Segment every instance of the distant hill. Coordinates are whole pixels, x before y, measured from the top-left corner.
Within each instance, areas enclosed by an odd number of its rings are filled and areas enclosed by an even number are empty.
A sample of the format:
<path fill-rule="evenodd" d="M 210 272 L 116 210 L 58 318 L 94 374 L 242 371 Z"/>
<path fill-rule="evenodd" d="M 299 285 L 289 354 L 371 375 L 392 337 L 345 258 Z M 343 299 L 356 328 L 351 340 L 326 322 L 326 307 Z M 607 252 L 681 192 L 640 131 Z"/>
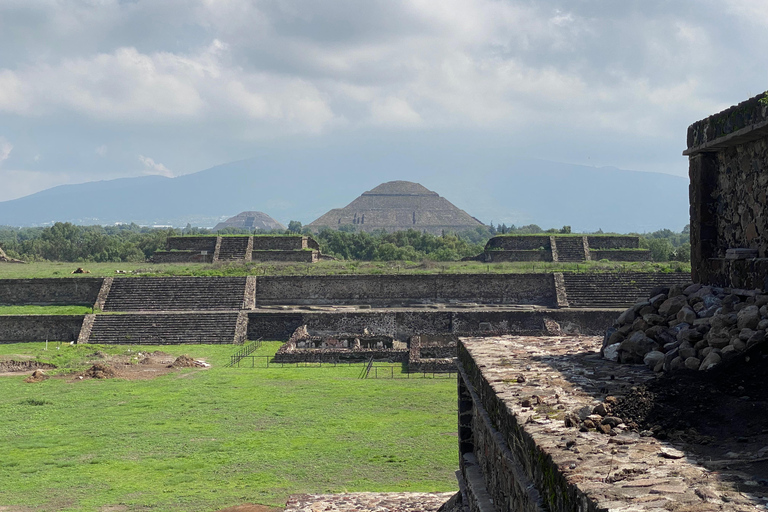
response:
<path fill-rule="evenodd" d="M 536 160 L 518 160 L 481 166 L 470 156 L 457 155 L 434 164 L 415 163 L 396 156 L 365 161 L 356 156 L 326 155 L 310 151 L 296 152 L 289 155 L 267 156 L 230 163 L 174 178 L 151 176 L 59 186 L 18 199 L 0 202 L 0 225 L 26 226 L 65 221 L 81 224 L 104 224 L 135 222 L 139 224 L 210 227 L 242 211 L 262 211 L 286 225 L 290 219 L 308 223 L 335 207 L 345 204 L 384 181 L 399 180 L 417 181 L 481 221 L 521 225 L 535 223 L 544 228 L 570 225 L 574 231 L 591 231 L 642 232 L 665 228 L 680 230 L 688 221 L 688 179 L 671 175 L 591 167 Z"/>

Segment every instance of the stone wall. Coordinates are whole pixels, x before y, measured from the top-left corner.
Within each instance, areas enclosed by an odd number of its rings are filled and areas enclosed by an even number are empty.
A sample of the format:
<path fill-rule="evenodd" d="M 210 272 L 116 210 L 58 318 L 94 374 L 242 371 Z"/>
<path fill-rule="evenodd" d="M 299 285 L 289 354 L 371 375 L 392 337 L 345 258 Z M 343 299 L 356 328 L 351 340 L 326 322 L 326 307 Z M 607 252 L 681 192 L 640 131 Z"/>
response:
<path fill-rule="evenodd" d="M 0 343 L 34 342 L 55 341 L 71 342 L 77 340 L 83 323 L 84 315 L 4 315 L 0 317 Z"/>
<path fill-rule="evenodd" d="M 257 250 L 270 251 L 295 251 L 309 248 L 319 250 L 318 243 L 309 237 L 295 236 L 282 236 L 258 235 L 254 238 L 253 248 L 255 252 Z"/>
<path fill-rule="evenodd" d="M 555 305 L 556 301 L 553 276 L 549 274 L 476 274 L 472 275 L 452 274 L 434 275 L 353 275 L 331 276 L 270 276 L 258 277 L 256 285 L 256 304 L 397 304 L 423 302 L 474 302 L 504 304 Z"/>
<path fill-rule="evenodd" d="M 77 277 L 73 278 L 16 279 L 0 279 L 0 305 L 80 305 L 91 306 L 96 302 L 103 280 L 102 278 Z"/>
<path fill-rule="evenodd" d="M 601 235 L 600 236 L 592 235 L 587 237 L 590 249 L 635 249 L 639 248 L 639 236 L 633 236 Z"/>
<path fill-rule="evenodd" d="M 266 261 L 299 262 L 305 262 L 310 263 L 318 261 L 318 252 L 313 250 L 253 250 L 251 254 L 251 261 Z"/>
<path fill-rule="evenodd" d="M 307 325 L 309 330 L 352 333 L 361 332 L 367 328 L 371 334 L 380 334 L 403 340 L 415 335 L 434 334 L 442 335 L 447 334 L 466 335 L 479 334 L 518 334 L 541 335 L 551 331 L 551 321 L 557 323 L 564 332 L 575 334 L 602 335 L 618 316 L 618 311 L 594 310 L 544 309 L 530 310 L 497 310 L 489 309 L 463 310 L 375 310 L 348 312 L 297 311 L 293 312 L 249 312 L 247 339 L 288 340 L 298 326 Z"/>
<path fill-rule="evenodd" d="M 550 245 L 550 235 L 537 235 L 531 236 L 525 235 L 523 236 L 499 236 L 491 238 L 486 245 L 486 250 L 500 249 L 505 250 L 536 250 L 542 248 L 549 249 Z"/>
<path fill-rule="evenodd" d="M 768 284 L 768 265 L 763 260 L 768 257 L 768 203 L 765 192 L 768 185 L 768 105 L 761 104 L 760 97 L 755 97 L 691 125 L 688 129 L 688 149 L 683 153 L 689 157 L 692 263 L 694 281 L 725 286 L 759 288 L 765 289 Z"/>
<path fill-rule="evenodd" d="M 650 250 L 612 250 L 608 249 L 604 250 L 593 250 L 590 244 L 590 259 L 594 261 L 605 259 L 613 261 L 651 261 L 652 258 Z"/>
<path fill-rule="evenodd" d="M 499 262 L 509 262 L 524 261 L 535 262 L 539 261 L 552 262 L 552 254 L 551 250 L 492 250 L 481 255 L 482 259 L 486 261 Z"/>
<path fill-rule="evenodd" d="M 198 252 L 207 251 L 211 256 L 214 252 L 217 240 L 217 236 L 172 236 L 167 238 L 166 246 L 168 251 L 194 251 Z"/>
<path fill-rule="evenodd" d="M 173 251 L 157 251 L 151 256 L 151 261 L 155 263 L 179 263 L 188 262 L 211 263 L 213 260 L 213 251 L 203 254 L 199 251 L 181 251 L 175 250 Z"/>

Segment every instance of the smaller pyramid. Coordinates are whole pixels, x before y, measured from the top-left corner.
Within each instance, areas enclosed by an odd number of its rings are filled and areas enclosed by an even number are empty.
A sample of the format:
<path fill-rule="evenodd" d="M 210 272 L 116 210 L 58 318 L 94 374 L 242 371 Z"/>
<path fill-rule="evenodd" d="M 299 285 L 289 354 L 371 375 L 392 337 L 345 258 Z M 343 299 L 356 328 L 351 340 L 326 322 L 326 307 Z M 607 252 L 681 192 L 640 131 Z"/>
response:
<path fill-rule="evenodd" d="M 417 183 L 405 181 L 391 181 L 380 185 L 364 193 L 344 208 L 331 210 L 307 226 L 317 231 L 324 228 L 338 229 L 342 226 L 354 225 L 357 230 L 369 232 L 377 230 L 392 232 L 412 229 L 438 235 L 444 232 L 452 231 L 456 232 L 483 226 L 481 222 L 436 193 Z"/>
<path fill-rule="evenodd" d="M 213 229 L 214 232 L 228 227 L 252 230 L 258 229 L 267 231 L 276 229 L 285 231 L 286 227 L 263 212 L 253 211 L 246 211 L 217 224 Z"/>

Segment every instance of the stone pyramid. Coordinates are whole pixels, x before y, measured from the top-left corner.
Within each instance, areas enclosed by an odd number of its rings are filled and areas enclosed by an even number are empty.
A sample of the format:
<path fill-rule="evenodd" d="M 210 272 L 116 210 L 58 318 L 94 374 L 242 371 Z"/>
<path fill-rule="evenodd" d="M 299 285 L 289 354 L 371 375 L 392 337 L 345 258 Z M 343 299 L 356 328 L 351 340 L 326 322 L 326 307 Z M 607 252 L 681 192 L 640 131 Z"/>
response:
<path fill-rule="evenodd" d="M 412 229 L 437 235 L 450 231 L 457 232 L 483 226 L 481 222 L 436 193 L 417 183 L 405 181 L 391 181 L 380 185 L 364 193 L 344 208 L 331 210 L 307 226 L 318 232 L 325 227 L 336 229 L 346 225 L 353 225 L 360 231 L 384 230 L 390 232 Z"/>
<path fill-rule="evenodd" d="M 286 227 L 265 213 L 256 211 L 246 211 L 217 224 L 213 229 L 214 232 L 228 227 L 241 228 L 252 230 L 256 229 L 265 230 L 272 230 L 274 229 L 285 230 Z"/>

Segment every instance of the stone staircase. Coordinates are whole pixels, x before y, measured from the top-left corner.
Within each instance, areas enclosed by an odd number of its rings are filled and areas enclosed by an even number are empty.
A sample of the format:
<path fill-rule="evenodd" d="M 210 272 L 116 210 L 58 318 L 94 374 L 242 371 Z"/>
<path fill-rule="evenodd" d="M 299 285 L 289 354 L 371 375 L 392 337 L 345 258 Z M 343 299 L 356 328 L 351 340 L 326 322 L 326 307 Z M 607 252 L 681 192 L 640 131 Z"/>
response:
<path fill-rule="evenodd" d="M 238 310 L 243 307 L 247 277 L 138 277 L 136 278 L 114 278 L 103 308 L 104 311 L 180 311 L 203 310 Z"/>
<path fill-rule="evenodd" d="M 221 243 L 218 255 L 218 261 L 222 261 L 245 260 L 249 244 L 253 242 L 251 237 L 235 236 L 223 236 L 221 239 Z"/>
<path fill-rule="evenodd" d="M 586 261 L 586 255 L 584 243 L 584 237 L 576 236 L 571 237 L 553 237 L 556 247 L 558 262 L 581 262 Z"/>
<path fill-rule="evenodd" d="M 684 285 L 691 282 L 691 276 L 686 273 L 591 273 L 584 274 L 571 273 L 563 273 L 564 282 L 568 305 L 577 308 L 625 308 L 635 303 L 640 298 L 647 299 L 651 290 L 656 287 L 668 287 L 674 285 Z"/>
<path fill-rule="evenodd" d="M 236 334 L 239 312 L 226 312 L 212 313 L 196 312 L 192 313 L 135 313 L 107 315 L 95 315 L 87 343 L 110 344 L 222 344 L 242 343 Z"/>

